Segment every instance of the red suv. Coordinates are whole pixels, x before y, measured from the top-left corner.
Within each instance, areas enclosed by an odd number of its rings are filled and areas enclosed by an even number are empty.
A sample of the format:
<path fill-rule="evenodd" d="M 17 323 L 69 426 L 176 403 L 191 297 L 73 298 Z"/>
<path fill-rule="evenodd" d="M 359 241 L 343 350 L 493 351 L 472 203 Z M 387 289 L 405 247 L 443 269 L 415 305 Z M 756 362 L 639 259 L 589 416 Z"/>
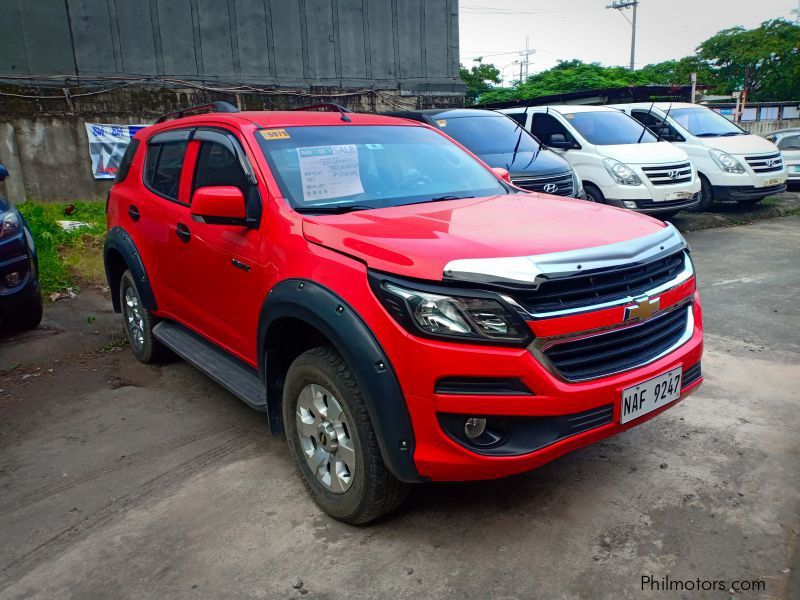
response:
<path fill-rule="evenodd" d="M 422 123 L 345 111 L 242 112 L 218 102 L 204 114 L 177 113 L 138 133 L 127 151 L 109 198 L 105 265 L 115 310 L 122 312 L 134 355 L 147 364 L 171 351 L 190 362 L 267 417 L 272 433 L 284 433 L 307 489 L 321 509 L 343 522 L 364 523 L 398 506 L 412 482 L 491 479 L 529 470 L 571 451 L 637 425 L 683 399 L 701 383 L 702 322 L 689 246 L 673 226 L 630 211 L 519 190 L 443 133 Z"/>

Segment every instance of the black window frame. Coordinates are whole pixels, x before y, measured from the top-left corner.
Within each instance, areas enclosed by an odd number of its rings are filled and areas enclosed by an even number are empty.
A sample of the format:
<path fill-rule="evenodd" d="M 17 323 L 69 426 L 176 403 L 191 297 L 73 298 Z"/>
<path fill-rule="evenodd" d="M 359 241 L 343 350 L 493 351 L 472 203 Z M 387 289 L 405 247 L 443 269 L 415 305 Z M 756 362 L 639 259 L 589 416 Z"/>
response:
<path fill-rule="evenodd" d="M 114 184 L 121 183 L 127 178 L 140 143 L 138 139 L 131 139 L 122 158 L 117 172 L 115 177 Z"/>
<path fill-rule="evenodd" d="M 168 201 L 187 207 L 190 205 L 179 200 L 180 182 L 185 164 L 186 152 L 195 129 L 175 129 L 155 134 L 147 140 L 147 148 L 144 159 L 144 164 L 142 170 L 142 181 L 146 189 L 157 196 Z M 183 156 L 180 173 L 178 177 L 178 197 L 172 198 L 162 193 L 151 185 L 148 175 L 148 158 L 152 149 L 158 146 L 159 157 L 156 163 L 156 169 L 161 158 L 160 156 L 164 145 L 186 143 Z"/>

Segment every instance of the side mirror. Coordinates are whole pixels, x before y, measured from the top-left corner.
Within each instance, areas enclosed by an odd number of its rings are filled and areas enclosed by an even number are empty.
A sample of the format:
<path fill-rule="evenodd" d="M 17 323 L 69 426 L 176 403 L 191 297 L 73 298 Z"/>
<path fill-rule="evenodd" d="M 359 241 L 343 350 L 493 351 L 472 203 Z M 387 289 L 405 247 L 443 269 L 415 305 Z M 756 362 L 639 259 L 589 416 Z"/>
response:
<path fill-rule="evenodd" d="M 196 190 L 193 197 L 190 212 L 194 220 L 211 224 L 246 225 L 246 209 L 244 195 L 239 188 L 232 186 L 206 186 Z"/>
<path fill-rule="evenodd" d="M 565 150 L 574 148 L 574 144 L 572 141 L 568 141 L 564 135 L 559 133 L 551 134 L 549 143 L 547 145 L 552 148 L 563 149 Z"/>
<path fill-rule="evenodd" d="M 492 167 L 492 170 L 499 178 L 508 183 L 511 183 L 510 175 L 507 169 L 500 167 Z"/>
<path fill-rule="evenodd" d="M 4 165 L 0 163 L 0 182 L 4 181 L 9 175 L 8 171 Z"/>

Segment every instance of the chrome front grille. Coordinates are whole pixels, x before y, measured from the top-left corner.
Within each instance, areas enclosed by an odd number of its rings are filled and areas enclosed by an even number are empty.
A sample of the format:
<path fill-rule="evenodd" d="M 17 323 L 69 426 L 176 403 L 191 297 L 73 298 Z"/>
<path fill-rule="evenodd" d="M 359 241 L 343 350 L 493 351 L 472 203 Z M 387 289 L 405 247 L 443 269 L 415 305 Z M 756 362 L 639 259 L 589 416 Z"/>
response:
<path fill-rule="evenodd" d="M 571 171 L 554 175 L 538 177 L 534 177 L 522 175 L 516 175 L 512 176 L 511 180 L 514 185 L 525 190 L 562 196 L 573 196 L 574 192 L 574 185 Z"/>
<path fill-rule="evenodd" d="M 692 173 L 690 161 L 681 163 L 667 165 L 649 166 L 641 167 L 644 173 L 654 186 L 670 185 L 688 182 L 692 180 Z"/>
<path fill-rule="evenodd" d="M 780 153 L 773 153 L 773 154 L 754 156 L 747 156 L 744 158 L 755 173 L 765 173 L 779 171 L 783 170 L 783 161 Z"/>

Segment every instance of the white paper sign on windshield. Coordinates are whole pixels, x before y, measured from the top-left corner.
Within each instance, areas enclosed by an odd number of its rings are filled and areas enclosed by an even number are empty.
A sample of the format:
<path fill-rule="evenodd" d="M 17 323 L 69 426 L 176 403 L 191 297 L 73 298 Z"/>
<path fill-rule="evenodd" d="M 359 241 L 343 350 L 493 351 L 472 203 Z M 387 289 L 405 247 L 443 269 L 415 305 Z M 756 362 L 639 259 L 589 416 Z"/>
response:
<path fill-rule="evenodd" d="M 301 173 L 303 197 L 308 202 L 333 198 L 340 198 L 360 194 L 364 191 L 361 182 L 357 146 L 353 144 L 298 148 L 299 168 Z"/>

